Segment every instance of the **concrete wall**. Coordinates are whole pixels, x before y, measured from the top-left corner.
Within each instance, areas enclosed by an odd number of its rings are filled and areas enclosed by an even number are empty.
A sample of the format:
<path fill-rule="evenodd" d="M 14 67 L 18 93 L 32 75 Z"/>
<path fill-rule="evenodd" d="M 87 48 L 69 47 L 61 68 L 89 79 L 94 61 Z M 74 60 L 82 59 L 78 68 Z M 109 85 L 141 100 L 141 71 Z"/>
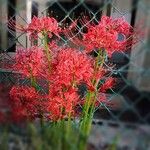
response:
<path fill-rule="evenodd" d="M 144 91 L 149 91 L 150 93 L 150 9 L 147 7 L 150 6 L 150 1 L 142 0 L 139 3 L 137 11 L 137 15 L 135 27 L 139 28 L 140 32 L 142 32 L 143 36 L 142 37 L 140 36 L 139 38 L 140 40 L 138 44 L 134 47 L 132 49 L 130 63 L 128 78 L 134 86 L 135 85 L 139 90 Z"/>

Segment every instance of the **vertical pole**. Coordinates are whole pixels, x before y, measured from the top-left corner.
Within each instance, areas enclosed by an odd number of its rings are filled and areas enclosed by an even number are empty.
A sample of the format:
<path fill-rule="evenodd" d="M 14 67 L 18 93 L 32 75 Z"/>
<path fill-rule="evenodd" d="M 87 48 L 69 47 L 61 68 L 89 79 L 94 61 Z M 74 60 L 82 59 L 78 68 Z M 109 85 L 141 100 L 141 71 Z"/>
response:
<path fill-rule="evenodd" d="M 16 31 L 15 27 L 12 29 L 11 30 L 8 24 L 8 29 L 7 34 L 8 38 L 7 42 L 8 40 L 8 47 L 7 51 L 10 52 L 14 52 L 16 48 Z M 11 20 L 13 20 L 15 25 L 16 23 L 16 0 L 8 0 L 7 11 L 8 9 L 8 21 Z"/>

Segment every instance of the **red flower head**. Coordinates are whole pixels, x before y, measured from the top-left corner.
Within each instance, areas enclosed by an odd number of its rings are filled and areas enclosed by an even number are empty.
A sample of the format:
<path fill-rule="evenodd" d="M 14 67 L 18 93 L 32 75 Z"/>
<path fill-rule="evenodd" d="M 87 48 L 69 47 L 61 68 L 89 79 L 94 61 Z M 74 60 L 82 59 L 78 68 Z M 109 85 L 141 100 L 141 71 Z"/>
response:
<path fill-rule="evenodd" d="M 40 33 L 44 33 L 48 34 L 48 35 L 51 39 L 52 35 L 53 34 L 58 35 L 59 31 L 60 33 L 60 27 L 59 29 L 57 20 L 51 17 L 46 17 L 38 18 L 34 16 L 31 22 L 28 26 L 26 30 L 28 32 L 32 35 L 30 36 Z"/>
<path fill-rule="evenodd" d="M 98 25 L 92 24 L 89 23 L 91 22 L 86 20 L 88 19 L 82 20 L 82 22 L 81 23 L 85 25 L 86 24 L 87 29 L 87 33 L 82 33 L 82 40 L 77 37 L 73 36 L 69 39 L 78 46 L 79 45 L 83 47 L 84 47 L 86 52 L 89 53 L 96 49 L 103 49 L 107 52 L 108 56 L 111 56 L 114 51 L 121 51 L 126 49 L 126 47 L 135 43 L 131 41 L 131 37 L 133 37 L 133 32 L 130 30 L 133 29 L 127 21 L 123 18 L 112 19 L 111 17 L 104 16 L 100 19 L 102 20 L 98 22 Z M 69 35 L 67 32 L 66 36 Z"/>
<path fill-rule="evenodd" d="M 86 54 L 71 48 L 65 48 L 61 50 L 60 50 L 55 57 L 52 64 L 53 64 L 53 73 L 50 80 L 51 81 L 57 85 L 57 89 L 60 86 L 69 86 L 78 84 L 81 82 L 85 82 L 91 79 L 93 72 L 92 59 L 86 55 Z"/>
<path fill-rule="evenodd" d="M 15 64 L 13 65 L 13 69 L 16 71 L 20 72 L 24 75 L 28 77 L 31 77 L 31 75 L 35 77 L 40 76 L 42 75 L 42 71 L 44 66 L 43 65 L 43 50 L 40 48 L 33 46 L 35 47 L 32 47 L 28 49 L 21 49 L 17 50 L 15 60 Z"/>
<path fill-rule="evenodd" d="M 113 19 L 109 17 L 103 16 L 100 21 L 99 24 L 94 26 L 92 25 L 88 27 L 88 32 L 85 34 L 83 34 L 83 40 L 86 51 L 89 52 L 93 51 L 95 48 L 98 49 L 105 49 L 108 55 L 111 56 L 114 51 L 120 51 L 126 49 L 127 39 L 130 35 L 131 37 L 131 26 L 122 18 L 117 19 Z"/>
<path fill-rule="evenodd" d="M 20 116 L 21 118 L 28 117 L 26 118 L 34 117 L 38 112 L 38 107 L 39 95 L 35 90 L 34 88 L 25 86 L 15 86 L 11 88 L 10 94 L 12 110 L 19 110 L 21 111 Z M 17 111 L 16 114 L 17 118 L 19 117 Z"/>

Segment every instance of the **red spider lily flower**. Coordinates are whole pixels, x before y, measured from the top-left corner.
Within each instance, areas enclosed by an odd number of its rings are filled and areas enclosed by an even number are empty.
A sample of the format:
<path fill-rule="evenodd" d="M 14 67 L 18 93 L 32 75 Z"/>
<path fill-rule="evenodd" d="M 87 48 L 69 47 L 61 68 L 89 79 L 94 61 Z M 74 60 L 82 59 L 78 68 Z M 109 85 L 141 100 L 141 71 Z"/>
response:
<path fill-rule="evenodd" d="M 101 92 L 106 92 L 106 90 L 110 89 L 114 86 L 115 82 L 115 79 L 113 77 L 109 77 L 105 82 L 106 83 L 103 83 L 99 90 Z"/>
<path fill-rule="evenodd" d="M 52 63 L 53 65 L 53 71 L 50 81 L 54 82 L 57 87 L 61 86 L 59 87 L 65 86 L 67 87 L 73 84 L 78 84 L 81 82 L 85 82 L 89 80 L 92 77 L 93 73 L 93 69 L 92 64 L 93 66 L 93 62 L 92 58 L 88 57 L 86 54 L 71 48 L 63 48 L 65 49 L 61 49 L 57 54 Z"/>
<path fill-rule="evenodd" d="M 131 37 L 131 27 L 123 18 L 117 19 L 113 19 L 109 17 L 103 16 L 101 19 L 101 20 L 98 25 L 92 26 L 88 28 L 88 32 L 85 34 L 83 36 L 84 45 L 85 45 L 87 52 L 93 51 L 96 47 L 97 48 L 99 49 L 104 48 L 109 56 L 111 56 L 114 51 L 120 51 L 126 49 L 127 39 L 130 35 Z"/>
<path fill-rule="evenodd" d="M 43 49 L 41 48 L 39 48 L 34 46 L 28 49 L 18 49 L 16 53 L 15 59 L 15 63 L 12 68 L 13 68 L 13 70 L 20 72 L 25 76 L 29 77 L 34 76 L 32 77 L 37 77 L 42 75 L 42 71 L 44 67 L 43 62 L 43 57 L 44 57 L 43 53 Z"/>
<path fill-rule="evenodd" d="M 40 97 L 38 92 L 32 87 L 22 86 L 13 86 L 10 92 L 10 94 L 12 110 L 20 110 L 20 117 L 27 118 L 33 118 L 38 114 L 40 113 L 40 103 L 39 105 L 40 101 L 41 97 Z M 17 118 L 19 117 L 19 114 L 16 114 Z"/>
<path fill-rule="evenodd" d="M 57 20 L 51 17 L 46 17 L 38 18 L 34 16 L 31 22 L 26 29 L 26 31 L 30 33 L 32 35 L 34 35 L 40 33 L 47 33 L 49 37 L 50 39 L 54 33 L 56 35 L 58 36 L 59 31 L 60 33 L 60 28 L 59 28 Z"/>
<path fill-rule="evenodd" d="M 96 49 L 105 49 L 105 52 L 106 50 L 108 56 L 111 57 L 112 53 L 115 51 L 121 51 L 126 49 L 133 44 L 136 44 L 130 40 L 132 36 L 133 38 L 134 34 L 131 30 L 133 29 L 127 21 L 123 18 L 112 19 L 111 17 L 104 16 L 100 19 L 102 20 L 98 22 L 98 25 L 91 24 L 86 20 L 87 33 L 82 33 L 82 39 L 75 38 L 71 38 L 70 40 L 77 45 L 82 45 L 80 46 L 84 47 L 86 52 L 89 53 Z"/>

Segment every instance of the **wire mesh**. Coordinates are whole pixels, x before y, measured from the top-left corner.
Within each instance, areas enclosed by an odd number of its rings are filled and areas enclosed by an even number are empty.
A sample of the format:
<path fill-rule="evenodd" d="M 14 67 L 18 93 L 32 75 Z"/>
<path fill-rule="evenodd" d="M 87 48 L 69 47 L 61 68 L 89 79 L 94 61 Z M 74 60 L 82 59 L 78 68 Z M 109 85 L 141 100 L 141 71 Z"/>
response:
<path fill-rule="evenodd" d="M 108 69 L 117 80 L 117 84 L 109 92 L 105 93 L 108 99 L 109 105 L 104 103 L 100 103 L 99 107 L 96 109 L 94 123 L 98 129 L 101 128 L 101 133 L 99 134 L 109 133 L 106 137 L 107 140 L 111 132 L 117 132 L 124 134 L 125 131 L 129 136 L 132 134 L 131 129 L 138 129 L 138 134 L 135 130 L 131 139 L 135 138 L 134 144 L 132 142 L 130 148 L 134 145 L 136 147 L 139 147 L 138 141 L 142 139 L 136 136 L 140 134 L 139 128 L 145 136 L 150 123 L 150 110 L 149 112 L 150 104 L 150 60 L 149 58 L 150 54 L 149 47 L 150 35 L 148 31 L 150 24 L 150 20 L 149 16 L 150 12 L 150 2 L 147 0 L 92 0 L 59 0 L 17 0 L 19 1 L 11 0 L 1 0 L 0 26 L 0 60 L 1 64 L 0 75 L 0 83 L 5 83 L 9 85 L 12 85 L 17 82 L 16 73 L 8 70 L 4 69 L 3 65 L 10 63 L 13 63 L 13 57 L 17 47 L 21 46 L 26 48 L 29 47 L 29 38 L 27 34 L 17 32 L 17 29 L 11 29 L 7 26 L 10 19 L 15 20 L 15 23 L 25 25 L 30 22 L 33 16 L 51 16 L 56 17 L 60 24 L 64 23 L 69 25 L 70 24 L 77 19 L 85 15 L 89 16 L 90 20 L 87 24 L 82 25 L 78 22 L 78 32 L 73 36 L 78 36 L 79 33 L 82 32 L 89 22 L 97 23 L 103 14 L 104 15 L 115 17 L 124 17 L 133 27 L 138 28 L 144 33 L 144 36 L 140 37 L 137 45 L 131 47 L 124 52 L 118 53 L 114 53 L 112 58 L 107 61 L 115 65 L 115 69 L 108 67 Z M 63 44 L 71 44 L 71 39 L 65 39 L 61 37 Z M 22 84 L 29 84 L 29 80 L 25 79 Z M 141 145 L 139 149 L 143 149 L 144 145 Z M 112 127 L 116 129 L 113 131 L 111 129 Z M 150 138 L 150 133 L 146 137 Z M 125 141 L 122 145 L 126 145 Z M 115 136 L 117 134 L 111 134 Z"/>

